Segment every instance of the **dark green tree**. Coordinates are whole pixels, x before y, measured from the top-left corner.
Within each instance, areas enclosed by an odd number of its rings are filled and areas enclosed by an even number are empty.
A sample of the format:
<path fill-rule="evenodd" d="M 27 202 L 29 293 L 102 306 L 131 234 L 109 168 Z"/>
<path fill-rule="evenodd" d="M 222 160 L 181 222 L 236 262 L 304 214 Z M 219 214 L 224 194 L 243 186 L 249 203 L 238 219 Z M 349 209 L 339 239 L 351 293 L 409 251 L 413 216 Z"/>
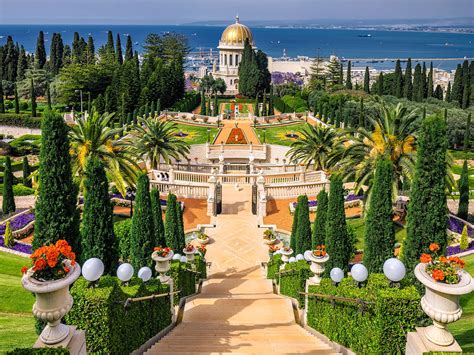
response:
<path fill-rule="evenodd" d="M 346 89 L 351 90 L 352 90 L 352 83 L 351 66 L 351 61 L 349 61 L 348 64 L 347 68 L 346 81 Z"/>
<path fill-rule="evenodd" d="M 18 114 L 20 113 L 20 109 L 19 100 L 18 92 L 16 82 L 14 85 L 14 101 L 15 113 Z"/>
<path fill-rule="evenodd" d="M 151 192 L 151 201 L 152 211 L 154 223 L 154 236 L 155 234 L 154 242 L 154 246 L 166 246 L 165 232 L 165 228 L 164 228 L 162 212 L 160 200 L 160 195 L 158 189 L 153 188 Z"/>
<path fill-rule="evenodd" d="M 112 31 L 109 30 L 107 36 L 107 42 L 105 47 L 106 55 L 109 61 L 111 62 L 115 61 L 115 51 L 114 44 L 113 35 Z"/>
<path fill-rule="evenodd" d="M 412 100 L 413 94 L 412 70 L 412 68 L 411 57 L 410 59 L 409 57 L 408 59 L 405 71 L 404 84 L 403 82 L 404 88 L 404 97 L 408 99 L 408 100 Z"/>
<path fill-rule="evenodd" d="M 343 184 L 341 176 L 337 174 L 332 174 L 331 179 L 326 226 L 326 250 L 330 257 L 329 261 L 326 264 L 327 275 L 333 267 L 338 267 L 347 272 L 350 257 L 352 250 L 348 236 L 345 215 L 343 189 Z"/>
<path fill-rule="evenodd" d="M 433 97 L 437 98 L 437 99 L 442 101 L 443 99 L 443 90 L 439 84 L 436 87 L 436 88 L 433 94 Z"/>
<path fill-rule="evenodd" d="M 366 93 L 370 93 L 370 74 L 368 66 L 366 66 L 364 77 L 364 90 Z"/>
<path fill-rule="evenodd" d="M 470 103 L 471 93 L 471 87 L 472 83 L 471 80 L 471 76 L 469 72 L 469 65 L 467 60 L 466 59 L 463 63 L 462 70 L 462 88 L 463 88 L 461 104 L 461 108 L 465 109 L 469 107 Z"/>
<path fill-rule="evenodd" d="M 9 156 L 6 156 L 4 165 L 3 186 L 3 194 L 2 209 L 4 214 L 9 214 L 15 212 L 16 208 L 14 199 L 13 186 L 13 174 L 11 164 L 11 160 Z"/>
<path fill-rule="evenodd" d="M 17 70 L 17 81 L 20 81 L 25 79 L 25 75 L 29 65 L 28 60 L 24 46 L 21 46 L 21 48 L 18 59 Z"/>
<path fill-rule="evenodd" d="M 202 115 L 206 115 L 206 100 L 204 92 L 202 90 L 201 95 L 200 114 Z"/>
<path fill-rule="evenodd" d="M 293 214 L 293 218 L 292 229 L 290 239 L 290 248 L 294 251 L 296 251 L 298 243 L 298 230 L 299 223 L 298 221 L 300 204 L 298 203 L 297 202 L 295 210 Z"/>
<path fill-rule="evenodd" d="M 95 55 L 95 49 L 94 40 L 92 36 L 89 36 L 88 39 L 86 50 L 86 63 L 89 64 L 95 64 L 96 60 Z"/>
<path fill-rule="evenodd" d="M 403 97 L 403 76 L 401 66 L 399 58 L 396 62 L 394 76 L 394 84 L 392 94 L 393 95 L 399 98 Z"/>
<path fill-rule="evenodd" d="M 36 107 L 36 94 L 33 79 L 31 77 L 30 88 L 31 107 L 32 116 L 35 117 L 37 116 Z"/>
<path fill-rule="evenodd" d="M 421 65 L 418 63 L 415 67 L 413 83 L 413 94 L 412 99 L 415 101 L 421 101 L 423 97 L 423 86 L 422 82 Z"/>
<path fill-rule="evenodd" d="M 169 192 L 167 200 L 167 208 L 165 216 L 165 234 L 166 246 L 170 247 L 175 253 L 181 253 L 181 247 L 179 229 L 179 221 L 178 219 L 179 213 L 177 210 L 177 200 L 175 195 Z"/>
<path fill-rule="evenodd" d="M 422 86 L 421 93 L 421 98 L 427 98 L 428 89 L 427 88 L 427 71 L 425 62 L 423 62 L 422 70 L 421 75 L 421 88 Z"/>
<path fill-rule="evenodd" d="M 455 74 L 453 84 L 451 89 L 451 93 L 450 100 L 459 103 L 460 105 L 462 104 L 463 90 L 463 71 L 462 67 L 459 63 L 458 65 Z"/>
<path fill-rule="evenodd" d="M 466 154 L 469 150 L 470 134 L 471 115 L 471 113 L 469 113 L 467 118 L 466 127 L 464 134 L 464 141 L 463 146 L 463 150 Z"/>
<path fill-rule="evenodd" d="M 360 128 L 366 127 L 365 126 L 365 115 L 364 104 L 364 100 L 362 97 L 360 100 L 359 116 L 359 120 L 358 124 Z"/>
<path fill-rule="evenodd" d="M 180 202 L 176 199 L 176 209 L 175 209 L 177 216 L 176 214 L 176 219 L 178 222 L 178 241 L 177 246 L 178 244 L 178 250 L 180 250 L 184 249 L 185 245 L 185 239 L 184 226 L 183 213 Z"/>
<path fill-rule="evenodd" d="M 116 51 L 117 63 L 120 65 L 124 64 L 123 63 L 123 57 L 121 43 L 120 35 L 121 34 L 117 33 L 116 38 Z"/>
<path fill-rule="evenodd" d="M 53 243 L 60 239 L 65 239 L 72 247 L 78 258 L 80 258 L 79 212 L 77 208 L 77 198 L 78 188 L 73 182 L 68 134 L 68 129 L 61 115 L 47 110 L 42 119 L 41 129 L 42 133 L 40 149 L 40 159 L 38 180 L 39 184 L 39 192 L 35 209 L 35 237 L 33 241 L 33 248 L 36 249 L 46 244 Z"/>
<path fill-rule="evenodd" d="M 44 41 L 44 35 L 43 31 L 40 31 L 38 35 L 36 47 L 35 58 L 35 67 L 38 69 L 43 69 L 46 63 L 46 53 Z"/>
<path fill-rule="evenodd" d="M 297 231 L 298 235 L 297 237 L 296 254 L 303 254 L 307 250 L 311 250 L 312 244 L 312 238 L 311 225 L 309 217 L 309 212 L 308 199 L 307 195 L 300 195 L 297 201 L 300 206 L 298 210 L 298 227 Z"/>
<path fill-rule="evenodd" d="M 118 262 L 118 250 L 117 239 L 115 238 L 113 224 L 113 206 L 110 200 L 108 189 L 109 185 L 103 165 L 99 158 L 95 157 L 90 157 L 86 165 L 86 172 L 84 202 L 84 208 L 82 217 L 81 234 L 82 253 L 81 257 L 83 261 L 95 257 L 101 259 L 104 264 L 106 273 L 113 273 Z"/>
<path fill-rule="evenodd" d="M 269 98 L 268 109 L 268 115 L 270 116 L 274 115 L 274 109 L 273 92 L 273 87 L 271 87 Z"/>
<path fill-rule="evenodd" d="M 395 231 L 392 218 L 392 185 L 393 175 L 392 162 L 387 158 L 383 157 L 378 159 L 370 198 L 369 207 L 366 218 L 365 228 L 364 247 L 364 263 L 370 272 L 383 272 L 383 265 L 385 261 L 393 256 L 393 251 L 395 240 Z"/>
<path fill-rule="evenodd" d="M 133 57 L 133 47 L 132 40 L 130 35 L 127 36 L 125 55 L 125 61 L 131 60 Z"/>
<path fill-rule="evenodd" d="M 451 94 L 452 96 L 451 89 L 451 82 L 448 82 L 448 84 L 445 97 L 445 101 L 447 102 L 451 102 Z"/>
<path fill-rule="evenodd" d="M 447 164 L 446 160 L 447 140 L 445 119 L 440 115 L 432 115 L 425 118 L 422 122 L 417 142 L 417 157 L 414 177 L 411 188 L 410 202 L 408 206 L 407 227 L 407 235 L 403 245 L 403 259 L 408 271 L 412 273 L 415 266 L 419 261 L 420 254 L 428 251 L 429 243 L 437 243 L 440 247 L 443 254 L 447 243 L 446 225 L 447 221 L 447 206 L 445 190 L 445 183 Z"/>
<path fill-rule="evenodd" d="M 1 75 L 0 78 L 0 113 L 5 113 L 4 96 L 3 86 L 2 84 Z"/>
<path fill-rule="evenodd" d="M 328 199 L 328 195 L 326 191 L 322 189 L 317 196 L 317 206 L 316 217 L 314 221 L 312 244 L 313 248 L 318 245 L 326 245 L 326 223 L 327 219 Z"/>
<path fill-rule="evenodd" d="M 27 187 L 31 188 L 32 186 L 31 178 L 29 177 L 31 173 L 31 170 L 29 165 L 27 156 L 24 156 L 23 158 L 23 162 L 22 166 L 23 170 L 23 185 Z"/>
<path fill-rule="evenodd" d="M 152 262 L 151 255 L 155 246 L 154 223 L 149 187 L 149 178 L 145 173 L 141 173 L 137 181 L 137 186 L 136 197 L 134 207 L 134 211 L 132 219 L 131 240 L 130 246 L 131 248 L 131 264 L 133 265 L 134 269 L 138 271 L 141 267 L 145 266 L 152 267 Z"/>
<path fill-rule="evenodd" d="M 466 160 L 464 160 L 463 167 L 458 184 L 458 188 L 460 196 L 459 202 L 458 213 L 458 217 L 467 220 L 469 213 L 469 168 Z"/>
<path fill-rule="evenodd" d="M 378 80 L 377 90 L 377 94 L 380 96 L 383 96 L 384 92 L 384 79 L 383 72 L 380 72 Z"/>
<path fill-rule="evenodd" d="M 433 68 L 433 64 L 431 61 L 430 65 L 430 69 L 428 74 L 427 83 L 427 97 L 433 97 L 434 95 L 434 88 L 433 77 L 434 73 Z"/>

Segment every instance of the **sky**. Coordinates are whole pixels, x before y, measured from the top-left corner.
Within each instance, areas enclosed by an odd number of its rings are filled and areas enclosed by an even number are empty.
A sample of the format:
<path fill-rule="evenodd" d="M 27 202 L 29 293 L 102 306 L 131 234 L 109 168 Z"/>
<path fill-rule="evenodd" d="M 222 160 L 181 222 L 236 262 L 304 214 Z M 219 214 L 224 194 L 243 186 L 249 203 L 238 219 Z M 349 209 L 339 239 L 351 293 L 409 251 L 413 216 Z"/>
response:
<path fill-rule="evenodd" d="M 180 24 L 198 21 L 206 21 L 227 20 L 234 17 L 237 12 L 244 21 L 288 20 L 286 21 L 321 19 L 348 19 L 352 20 L 373 19 L 405 19 L 450 18 L 474 16 L 474 0 L 284 0 L 123 0 L 0 0 L 0 24 L 92 24 Z"/>

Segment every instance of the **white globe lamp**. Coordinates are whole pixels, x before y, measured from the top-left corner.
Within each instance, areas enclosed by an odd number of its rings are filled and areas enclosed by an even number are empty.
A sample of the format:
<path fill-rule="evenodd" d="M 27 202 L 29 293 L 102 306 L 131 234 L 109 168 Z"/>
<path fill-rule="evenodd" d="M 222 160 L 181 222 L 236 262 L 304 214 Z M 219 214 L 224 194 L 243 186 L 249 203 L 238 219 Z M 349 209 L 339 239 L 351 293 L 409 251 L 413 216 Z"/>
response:
<path fill-rule="evenodd" d="M 181 255 L 179 254 L 174 254 L 173 258 L 171 259 L 176 260 L 180 260 L 181 259 Z"/>
<path fill-rule="evenodd" d="M 401 281 L 405 276 L 406 274 L 406 270 L 405 266 L 399 259 L 395 258 L 390 258 L 384 262 L 383 268 L 383 272 L 386 277 L 393 283 L 397 283 Z"/>
<path fill-rule="evenodd" d="M 119 266 L 117 270 L 117 277 L 123 282 L 127 282 L 132 278 L 134 271 L 133 267 L 132 265 L 128 263 L 124 263 Z"/>
<path fill-rule="evenodd" d="M 309 262 L 310 260 L 311 262 L 311 258 L 310 256 L 312 252 L 309 250 L 308 250 L 304 252 L 304 259 Z"/>
<path fill-rule="evenodd" d="M 289 263 L 293 263 L 296 262 L 296 258 L 294 257 L 290 257 L 289 259 Z"/>
<path fill-rule="evenodd" d="M 104 271 L 104 265 L 102 261 L 98 258 L 90 258 L 83 264 L 82 269 L 82 275 L 86 280 L 90 282 L 94 282 L 98 280 L 102 275 Z"/>
<path fill-rule="evenodd" d="M 146 282 L 150 280 L 152 276 L 152 270 L 148 267 L 145 266 L 145 267 L 140 268 L 140 269 L 137 274 L 140 279 L 142 279 L 143 282 Z"/>
<path fill-rule="evenodd" d="M 185 263 L 187 262 L 187 257 L 185 256 L 181 256 L 180 258 L 180 262 Z"/>
<path fill-rule="evenodd" d="M 330 277 L 336 286 L 343 280 L 344 276 L 344 271 L 341 269 L 337 267 L 334 267 L 330 272 Z"/>
<path fill-rule="evenodd" d="M 354 280 L 359 283 L 359 285 L 367 280 L 368 276 L 368 271 L 366 267 L 362 264 L 355 264 L 351 269 L 351 275 Z"/>
<path fill-rule="evenodd" d="M 297 256 L 296 254 L 296 261 L 304 260 L 304 256 L 302 254 L 298 254 Z"/>

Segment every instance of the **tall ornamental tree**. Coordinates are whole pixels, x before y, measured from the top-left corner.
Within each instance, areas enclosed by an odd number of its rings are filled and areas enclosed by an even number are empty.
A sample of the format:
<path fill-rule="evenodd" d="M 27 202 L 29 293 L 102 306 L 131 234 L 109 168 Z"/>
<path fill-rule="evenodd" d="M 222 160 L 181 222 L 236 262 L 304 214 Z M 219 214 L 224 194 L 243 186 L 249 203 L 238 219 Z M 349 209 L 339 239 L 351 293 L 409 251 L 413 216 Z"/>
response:
<path fill-rule="evenodd" d="M 420 133 L 418 138 L 417 155 L 415 173 L 411 189 L 410 202 L 408 206 L 407 227 L 407 235 L 403 245 L 403 261 L 411 273 L 418 262 L 421 254 L 428 252 L 430 243 L 437 243 L 441 248 L 441 252 L 444 252 L 447 242 L 446 226 L 447 220 L 447 206 L 445 190 L 445 183 L 447 166 L 446 157 L 446 151 L 448 146 L 445 119 L 440 115 L 433 115 L 425 118 L 422 122 Z"/>
<path fill-rule="evenodd" d="M 469 65 L 467 60 L 466 59 L 463 63 L 462 70 L 462 98 L 460 104 L 462 109 L 466 109 L 468 108 L 470 104 L 472 83 L 472 78 L 471 80 L 472 72 L 470 75 L 469 70 Z"/>
<path fill-rule="evenodd" d="M 31 170 L 29 165 L 27 156 L 25 156 L 24 155 L 22 164 L 23 174 L 23 185 L 27 187 L 31 188 L 32 186 L 31 178 L 29 177 L 31 173 Z"/>
<path fill-rule="evenodd" d="M 292 229 L 290 239 L 290 248 L 295 252 L 298 244 L 297 237 L 298 239 L 298 232 L 297 230 L 299 225 L 298 221 L 300 204 L 298 203 L 297 202 L 295 210 L 293 214 L 293 218 Z"/>
<path fill-rule="evenodd" d="M 351 90 L 353 86 L 352 87 L 352 82 L 351 65 L 351 61 L 349 61 L 348 64 L 346 78 L 346 89 Z"/>
<path fill-rule="evenodd" d="M 1 79 L 0 81 L 0 113 L 5 113 L 4 96 L 2 81 Z"/>
<path fill-rule="evenodd" d="M 380 157 L 377 162 L 372 192 L 369 203 L 369 207 L 366 218 L 365 229 L 364 263 L 370 272 L 382 272 L 384 262 L 393 256 L 393 249 L 395 241 L 395 232 L 392 217 L 392 177 L 393 173 L 391 160 L 385 157 Z"/>
<path fill-rule="evenodd" d="M 405 72 L 404 83 L 404 97 L 408 99 L 408 100 L 412 100 L 413 94 L 412 70 L 412 67 L 411 58 L 408 58 L 408 59 Z"/>
<path fill-rule="evenodd" d="M 328 199 L 328 195 L 326 191 L 322 190 L 317 196 L 317 206 L 316 217 L 314 221 L 313 233 L 312 244 L 313 248 L 318 245 L 326 245 L 326 225 L 327 219 Z"/>
<path fill-rule="evenodd" d="M 403 95 L 403 76 L 401 68 L 400 60 L 398 59 L 395 66 L 394 79 L 392 94 L 400 99 Z"/>
<path fill-rule="evenodd" d="M 123 57 L 121 43 L 120 35 L 121 34 L 117 33 L 116 38 L 116 51 L 117 63 L 120 65 L 124 64 L 123 63 Z"/>
<path fill-rule="evenodd" d="M 428 74 L 427 83 L 427 97 L 433 97 L 434 95 L 434 87 L 433 78 L 434 74 L 433 69 L 433 64 L 431 61 L 430 65 L 430 69 Z"/>
<path fill-rule="evenodd" d="M 185 246 L 185 237 L 184 226 L 183 211 L 182 211 L 180 202 L 176 199 L 176 215 L 177 213 L 176 219 L 178 222 L 178 231 L 177 235 L 178 237 L 177 244 L 178 246 L 178 250 L 182 250 Z"/>
<path fill-rule="evenodd" d="M 463 150 L 466 154 L 467 153 L 469 149 L 470 135 L 471 114 L 472 113 L 469 113 L 467 118 L 466 127 L 464 134 L 464 137 Z"/>
<path fill-rule="evenodd" d="M 153 188 L 150 195 L 151 199 L 152 212 L 154 223 L 154 236 L 155 234 L 154 242 L 154 246 L 166 246 L 165 232 L 165 228 L 164 228 L 162 212 L 160 200 L 160 195 L 158 189 Z"/>
<path fill-rule="evenodd" d="M 179 215 L 177 209 L 177 200 L 175 194 L 169 193 L 167 200 L 167 208 L 165 216 L 165 234 L 166 246 L 170 247 L 175 253 L 181 253 L 181 245 L 180 240 L 179 227 L 178 223 L 180 223 L 178 219 Z"/>
<path fill-rule="evenodd" d="M 42 135 L 41 140 L 39 172 L 38 178 L 39 184 L 39 192 L 35 210 L 35 237 L 33 241 L 33 248 L 36 249 L 45 244 L 53 243 L 60 239 L 66 239 L 78 256 L 80 255 L 79 220 L 79 212 L 77 208 L 77 198 L 78 188 L 73 182 L 68 134 L 68 129 L 62 116 L 48 110 L 43 117 L 41 127 Z"/>
<path fill-rule="evenodd" d="M 461 219 L 467 220 L 469 211 L 469 170 L 468 165 L 465 159 L 459 181 L 458 182 L 458 188 L 460 196 L 459 202 L 458 213 L 458 217 L 463 218 Z"/>
<path fill-rule="evenodd" d="M 348 236 L 346 223 L 344 206 L 343 185 L 342 179 L 340 175 L 334 174 L 331 178 L 326 226 L 326 250 L 330 257 L 329 261 L 326 264 L 326 269 L 328 274 L 333 267 L 338 267 L 347 272 L 351 253 L 351 244 Z"/>
<path fill-rule="evenodd" d="M 461 64 L 458 64 L 457 68 L 456 69 L 453 84 L 451 90 L 450 100 L 459 103 L 460 105 L 462 104 L 463 88 L 462 78 L 463 74 L 463 70 Z"/>
<path fill-rule="evenodd" d="M 38 35 L 36 48 L 35 57 L 35 67 L 38 69 L 43 69 L 46 63 L 46 53 L 44 39 L 44 35 L 43 31 L 40 31 Z"/>
<path fill-rule="evenodd" d="M 381 96 L 384 94 L 384 79 L 383 72 L 380 72 L 378 82 L 377 89 L 377 93 L 380 97 Z"/>
<path fill-rule="evenodd" d="M 366 66 L 364 77 L 364 90 L 366 93 L 370 93 L 370 74 L 368 66 Z"/>
<path fill-rule="evenodd" d="M 136 271 L 144 266 L 152 267 L 152 262 L 151 255 L 155 246 L 154 243 L 154 222 L 152 214 L 152 209 L 149 188 L 149 178 L 144 172 L 138 177 L 137 184 L 137 189 L 132 220 L 131 237 L 130 249 L 131 253 L 130 257 L 131 263 Z"/>
<path fill-rule="evenodd" d="M 19 97 L 16 83 L 14 83 L 14 103 L 15 113 L 18 114 L 20 113 Z"/>
<path fill-rule="evenodd" d="M 98 157 L 93 156 L 89 159 L 86 166 L 86 172 L 84 202 L 84 206 L 81 229 L 82 261 L 95 257 L 101 259 L 104 264 L 106 274 L 115 270 L 115 267 L 118 262 L 118 252 L 117 239 L 115 238 L 113 224 L 113 208 L 108 191 L 108 182 L 103 164 Z"/>
<path fill-rule="evenodd" d="M 423 96 L 423 88 L 421 70 L 421 65 L 418 63 L 415 67 L 413 83 L 413 100 L 418 102 L 422 100 Z"/>
<path fill-rule="evenodd" d="M 307 195 L 302 195 L 298 197 L 298 205 L 300 205 L 298 212 L 298 228 L 297 233 L 298 233 L 296 249 L 296 254 L 303 254 L 307 250 L 311 250 L 312 244 L 312 238 L 311 225 L 309 217 L 309 212 L 308 199 Z"/>
<path fill-rule="evenodd" d="M 125 55 L 125 61 L 131 60 L 133 57 L 133 49 L 132 40 L 130 35 L 127 36 Z"/>
<path fill-rule="evenodd" d="M 4 166 L 3 187 L 3 194 L 2 209 L 4 214 L 9 214 L 15 212 L 16 208 L 14 199 L 13 186 L 13 174 L 11 164 L 11 160 L 8 155 L 5 160 Z"/>
<path fill-rule="evenodd" d="M 36 94 L 34 86 L 33 78 L 31 78 L 30 86 L 30 90 L 31 106 L 32 117 L 37 117 L 37 116 L 36 107 L 37 109 L 36 100 Z"/>
<path fill-rule="evenodd" d="M 448 82 L 448 84 L 445 97 L 445 101 L 447 102 L 451 102 L 451 82 Z"/>

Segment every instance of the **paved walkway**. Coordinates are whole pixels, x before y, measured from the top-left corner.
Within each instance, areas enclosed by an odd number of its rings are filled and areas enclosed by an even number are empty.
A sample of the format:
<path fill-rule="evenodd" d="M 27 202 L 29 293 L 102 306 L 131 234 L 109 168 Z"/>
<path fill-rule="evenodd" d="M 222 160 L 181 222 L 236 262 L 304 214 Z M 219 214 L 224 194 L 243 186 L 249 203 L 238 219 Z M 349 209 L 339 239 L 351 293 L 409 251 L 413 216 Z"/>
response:
<path fill-rule="evenodd" d="M 169 334 L 149 350 L 146 354 L 222 354 L 231 353 L 274 354 L 330 354 L 335 352 L 330 346 L 311 335 L 295 323 L 291 302 L 287 299 L 273 293 L 271 281 L 266 279 L 260 268 L 260 262 L 268 259 L 267 250 L 262 241 L 263 230 L 257 227 L 257 218 L 250 213 L 251 187 L 245 187 L 239 191 L 230 186 L 223 186 L 223 213 L 216 218 L 217 228 L 208 230 L 211 242 L 208 246 L 207 260 L 213 262 L 209 275 L 209 280 L 204 283 L 202 292 L 186 304 L 183 321 Z"/>
<path fill-rule="evenodd" d="M 238 128 L 241 128 L 248 142 L 252 142 L 254 144 L 260 144 L 260 142 L 252 127 L 252 122 L 248 121 L 237 120 L 222 120 L 223 126 L 215 140 L 215 144 L 219 144 L 222 142 L 226 142 L 232 129 L 235 128 L 235 123 L 238 122 Z"/>

